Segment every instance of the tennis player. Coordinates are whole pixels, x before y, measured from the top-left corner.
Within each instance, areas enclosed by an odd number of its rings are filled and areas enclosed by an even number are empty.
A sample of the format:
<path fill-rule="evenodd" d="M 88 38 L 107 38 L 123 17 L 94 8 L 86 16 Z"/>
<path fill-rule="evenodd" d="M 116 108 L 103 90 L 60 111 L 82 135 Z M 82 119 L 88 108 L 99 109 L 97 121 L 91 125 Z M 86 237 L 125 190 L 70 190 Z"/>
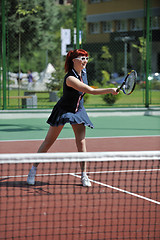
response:
<path fill-rule="evenodd" d="M 63 95 L 54 107 L 51 114 L 46 122 L 50 125 L 47 135 L 45 139 L 39 148 L 38 153 L 43 153 L 48 151 L 48 150 L 56 140 L 60 133 L 66 123 L 70 123 L 74 132 L 76 144 L 78 152 L 86 152 L 85 130 L 86 126 L 93 128 L 95 128 L 89 118 L 83 105 L 83 97 L 85 93 L 96 95 L 106 94 L 111 93 L 114 95 L 119 94 L 116 92 L 117 88 L 101 88 L 95 89 L 89 86 L 87 80 L 86 67 L 88 60 L 88 54 L 85 50 L 81 49 L 77 49 L 69 51 L 66 57 L 65 66 L 65 72 L 67 73 L 64 78 L 63 89 Z M 81 179 L 83 187 L 90 187 L 91 183 L 86 173 L 86 162 L 81 162 Z M 28 185 L 35 185 L 35 180 L 36 172 L 38 164 L 33 164 L 28 176 L 27 181 Z"/>

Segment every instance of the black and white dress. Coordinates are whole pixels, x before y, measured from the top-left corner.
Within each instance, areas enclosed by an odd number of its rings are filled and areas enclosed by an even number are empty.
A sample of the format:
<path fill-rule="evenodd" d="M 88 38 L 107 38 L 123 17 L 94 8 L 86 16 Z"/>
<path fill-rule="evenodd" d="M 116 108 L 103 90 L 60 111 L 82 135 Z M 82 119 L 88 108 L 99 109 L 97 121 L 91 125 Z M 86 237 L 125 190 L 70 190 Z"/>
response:
<path fill-rule="evenodd" d="M 67 123 L 74 124 L 84 124 L 84 125 L 89 127 L 94 128 L 94 127 L 87 114 L 85 109 L 83 105 L 83 99 L 84 93 L 78 91 L 73 88 L 66 85 L 66 81 L 67 77 L 72 76 L 76 77 L 80 81 L 81 81 L 86 84 L 88 84 L 86 70 L 82 70 L 82 77 L 79 76 L 75 70 L 76 69 L 72 69 L 72 71 L 68 72 L 65 77 L 64 79 L 63 88 L 63 95 L 54 107 L 51 114 L 46 122 L 52 126 L 56 126 L 63 125 Z"/>

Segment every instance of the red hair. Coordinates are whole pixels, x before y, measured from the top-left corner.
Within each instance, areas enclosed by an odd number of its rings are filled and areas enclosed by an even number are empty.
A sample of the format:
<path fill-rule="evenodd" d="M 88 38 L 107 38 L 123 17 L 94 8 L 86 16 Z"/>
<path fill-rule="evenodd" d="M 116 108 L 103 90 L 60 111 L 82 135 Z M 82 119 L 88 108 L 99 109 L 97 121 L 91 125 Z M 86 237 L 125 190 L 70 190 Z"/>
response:
<path fill-rule="evenodd" d="M 72 61 L 73 59 L 78 57 L 79 56 L 86 56 L 86 57 L 88 56 L 88 52 L 82 49 L 77 49 L 69 51 L 66 57 L 65 64 L 65 72 L 66 72 L 70 71 L 73 67 L 73 61 Z"/>

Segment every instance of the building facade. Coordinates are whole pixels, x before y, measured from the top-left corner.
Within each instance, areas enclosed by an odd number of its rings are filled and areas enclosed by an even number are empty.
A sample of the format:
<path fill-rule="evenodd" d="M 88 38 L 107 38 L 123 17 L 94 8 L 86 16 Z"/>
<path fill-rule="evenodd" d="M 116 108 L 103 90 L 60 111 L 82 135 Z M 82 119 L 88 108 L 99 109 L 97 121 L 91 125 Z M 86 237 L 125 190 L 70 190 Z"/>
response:
<path fill-rule="evenodd" d="M 136 66 L 141 63 L 137 59 L 138 46 L 140 46 L 140 38 L 146 39 L 146 27 L 145 23 L 146 15 L 146 0 L 90 0 L 86 1 L 87 9 L 87 14 L 86 19 L 87 25 L 86 44 L 87 48 L 92 52 L 99 52 L 104 45 L 108 46 L 110 53 L 112 53 L 114 61 L 114 71 L 118 71 L 116 64 L 118 64 L 116 60 L 118 56 L 116 55 L 120 52 L 124 54 L 127 50 L 127 55 L 128 61 L 132 67 L 140 69 L 143 66 Z M 160 72 L 160 0 L 150 0 L 150 10 L 149 10 L 151 18 L 150 20 L 151 32 L 150 30 L 151 50 L 151 54 L 152 58 L 151 65 L 151 72 Z M 124 62 L 125 65 L 125 59 Z"/>

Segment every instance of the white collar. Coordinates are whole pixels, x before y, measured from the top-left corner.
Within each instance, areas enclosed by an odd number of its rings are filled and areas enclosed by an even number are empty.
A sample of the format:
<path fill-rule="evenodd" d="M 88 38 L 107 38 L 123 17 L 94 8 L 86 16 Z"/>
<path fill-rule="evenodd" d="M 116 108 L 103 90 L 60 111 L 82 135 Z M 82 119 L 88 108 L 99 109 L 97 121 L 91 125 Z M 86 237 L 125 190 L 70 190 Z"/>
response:
<path fill-rule="evenodd" d="M 73 68 L 72 70 L 73 72 L 77 79 L 78 78 L 79 80 L 79 76 Z"/>
<path fill-rule="evenodd" d="M 77 78 L 79 79 L 79 75 L 77 73 L 73 68 L 72 71 L 76 77 Z M 82 69 L 82 73 L 86 73 L 86 70 L 84 69 Z"/>

